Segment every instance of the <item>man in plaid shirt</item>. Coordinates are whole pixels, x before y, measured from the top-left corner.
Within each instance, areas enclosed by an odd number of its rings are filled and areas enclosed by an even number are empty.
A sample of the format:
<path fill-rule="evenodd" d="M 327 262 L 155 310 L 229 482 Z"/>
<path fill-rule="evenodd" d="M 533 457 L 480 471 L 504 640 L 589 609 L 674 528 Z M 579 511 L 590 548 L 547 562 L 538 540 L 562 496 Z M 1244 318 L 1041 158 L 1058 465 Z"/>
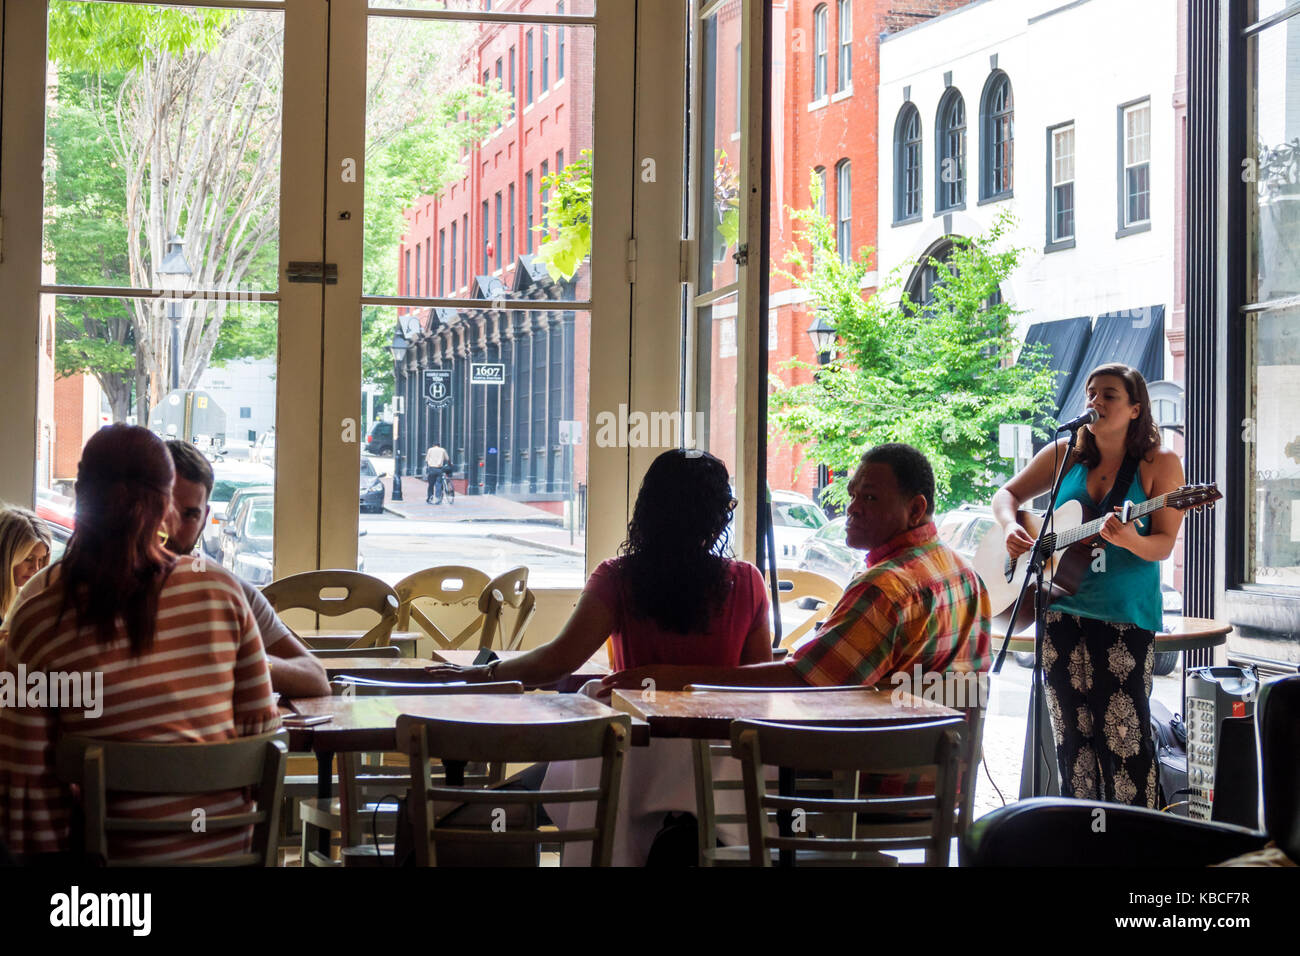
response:
<path fill-rule="evenodd" d="M 902 673 L 912 680 L 917 664 L 922 674 L 986 672 L 991 664 L 990 609 L 988 596 L 975 572 L 939 539 L 933 522 L 934 482 L 931 465 L 922 453 L 909 445 L 890 443 L 868 450 L 849 484 L 850 502 L 847 515 L 846 542 L 850 547 L 867 550 L 866 569 L 853 580 L 815 638 L 798 648 L 787 660 L 736 667 L 657 666 L 624 671 L 605 679 L 607 687 L 641 687 L 647 677 L 661 690 L 674 690 L 693 683 L 735 686 L 888 685 L 891 674 Z"/>

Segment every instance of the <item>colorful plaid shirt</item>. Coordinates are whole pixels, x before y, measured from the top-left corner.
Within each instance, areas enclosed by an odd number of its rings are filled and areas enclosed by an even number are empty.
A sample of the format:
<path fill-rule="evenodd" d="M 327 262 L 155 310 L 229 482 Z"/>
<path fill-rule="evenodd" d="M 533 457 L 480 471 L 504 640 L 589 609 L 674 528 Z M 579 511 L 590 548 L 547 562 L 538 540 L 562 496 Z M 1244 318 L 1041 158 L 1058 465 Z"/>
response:
<path fill-rule="evenodd" d="M 890 540 L 867 554 L 867 568 L 853 580 L 815 637 L 797 649 L 792 656 L 793 667 L 811 685 L 878 685 L 898 671 L 911 676 L 919 663 L 921 673 L 986 672 L 991 664 L 990 607 L 988 596 L 975 572 L 951 549 L 939 541 L 934 523 L 928 522 Z"/>
<path fill-rule="evenodd" d="M 991 665 L 990 604 L 988 595 L 975 572 L 950 548 L 938 540 L 935 524 L 929 522 L 890 540 L 867 554 L 867 568 L 852 581 L 816 636 L 792 653 L 792 667 L 812 685 L 883 685 L 892 692 L 891 674 L 904 673 L 915 684 L 915 677 L 946 672 L 986 672 Z M 927 795 L 935 792 L 933 774 L 915 771 L 901 774 L 863 774 L 859 784 L 862 792 L 883 796 Z M 903 684 L 902 688 L 922 697 L 923 688 Z M 958 776 L 958 794 L 969 783 Z"/>

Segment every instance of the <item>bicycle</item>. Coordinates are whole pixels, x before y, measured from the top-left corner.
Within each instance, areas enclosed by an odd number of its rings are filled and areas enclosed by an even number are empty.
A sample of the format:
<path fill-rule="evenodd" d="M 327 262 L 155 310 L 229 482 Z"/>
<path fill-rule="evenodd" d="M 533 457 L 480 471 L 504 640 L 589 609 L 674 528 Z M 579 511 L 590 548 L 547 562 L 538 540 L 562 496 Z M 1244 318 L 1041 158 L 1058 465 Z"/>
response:
<path fill-rule="evenodd" d="M 439 476 L 435 479 L 435 483 L 440 483 L 441 487 L 443 500 L 449 504 L 454 504 L 455 492 L 449 469 L 444 469 Z"/>

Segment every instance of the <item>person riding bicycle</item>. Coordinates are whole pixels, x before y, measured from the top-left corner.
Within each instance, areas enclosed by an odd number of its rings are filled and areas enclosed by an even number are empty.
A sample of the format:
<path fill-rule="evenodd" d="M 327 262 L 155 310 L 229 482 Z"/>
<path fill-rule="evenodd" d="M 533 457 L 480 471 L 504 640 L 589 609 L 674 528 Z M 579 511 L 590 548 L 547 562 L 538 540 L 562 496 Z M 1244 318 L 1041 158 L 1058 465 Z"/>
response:
<path fill-rule="evenodd" d="M 443 486 L 442 477 L 451 475 L 452 467 L 451 460 L 447 451 L 435 442 L 428 450 L 426 456 L 426 474 L 427 488 L 426 503 L 434 503 L 441 504 L 443 499 Z"/>

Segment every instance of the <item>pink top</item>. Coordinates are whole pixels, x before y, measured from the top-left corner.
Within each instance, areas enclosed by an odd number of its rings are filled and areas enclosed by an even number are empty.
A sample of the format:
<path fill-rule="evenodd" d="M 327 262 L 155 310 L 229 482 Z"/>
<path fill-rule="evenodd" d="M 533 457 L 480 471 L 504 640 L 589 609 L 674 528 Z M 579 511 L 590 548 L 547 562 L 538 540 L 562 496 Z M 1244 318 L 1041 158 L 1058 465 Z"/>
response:
<path fill-rule="evenodd" d="M 760 622 L 766 627 L 769 603 L 763 578 L 757 568 L 748 563 L 727 560 L 729 593 L 705 633 L 683 635 L 664 630 L 652 619 L 634 617 L 631 610 L 631 598 L 622 574 L 622 558 L 603 561 L 588 579 L 585 591 L 595 596 L 610 608 L 616 618 L 611 634 L 614 652 L 614 667 L 619 670 L 650 665 L 680 665 L 735 666 L 739 664 L 746 637 Z"/>

